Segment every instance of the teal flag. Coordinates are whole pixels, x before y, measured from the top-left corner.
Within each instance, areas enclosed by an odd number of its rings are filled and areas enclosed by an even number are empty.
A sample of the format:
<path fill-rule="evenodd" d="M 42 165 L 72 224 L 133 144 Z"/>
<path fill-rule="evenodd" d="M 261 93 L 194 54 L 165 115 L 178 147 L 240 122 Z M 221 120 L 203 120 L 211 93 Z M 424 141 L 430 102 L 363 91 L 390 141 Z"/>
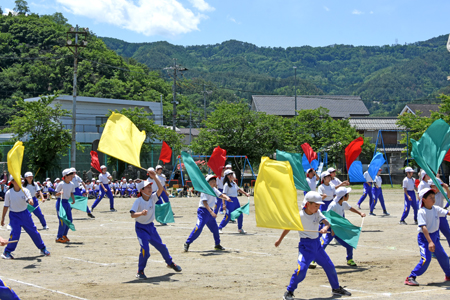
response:
<path fill-rule="evenodd" d="M 156 204 L 155 207 L 155 219 L 160 223 L 165 223 L 163 224 L 170 223 L 175 223 L 173 213 L 170 202 L 165 203 L 161 204 Z"/>
<path fill-rule="evenodd" d="M 248 203 L 233 211 L 230 215 L 230 219 L 233 221 L 238 218 L 241 214 L 245 213 L 245 214 L 249 215 L 249 201 L 248 199 Z"/>
<path fill-rule="evenodd" d="M 27 205 L 27 209 L 31 214 L 36 208 L 35 207 L 29 204 Z"/>
<path fill-rule="evenodd" d="M 88 198 L 89 197 L 77 196 L 79 195 L 74 195 L 75 199 L 75 203 L 73 205 L 71 201 L 69 201 L 69 202 L 72 208 L 75 209 L 85 212 L 87 212 Z"/>
<path fill-rule="evenodd" d="M 290 153 L 278 150 L 276 150 L 276 159 L 279 161 L 289 161 L 293 172 L 294 182 L 296 189 L 302 190 L 307 192 L 311 190 L 306 180 L 306 176 L 303 170 L 302 160 L 302 156 L 297 153 Z"/>
<path fill-rule="evenodd" d="M 59 218 L 73 231 L 75 231 L 75 227 L 71 221 L 67 218 L 66 212 L 62 204 L 62 201 L 60 201 L 59 213 L 58 214 Z"/>
<path fill-rule="evenodd" d="M 418 141 L 411 139 L 412 147 L 411 156 L 416 162 L 431 178 L 439 190 L 445 197 L 449 201 L 446 193 L 438 181 L 435 175 L 438 171 L 439 167 L 442 163 L 446 154 L 450 148 L 450 127 L 446 122 L 440 119 L 433 122 Z"/>
<path fill-rule="evenodd" d="M 212 196 L 217 197 L 213 189 L 205 179 L 205 177 L 200 170 L 197 165 L 192 158 L 187 152 L 182 151 L 181 154 L 182 160 L 183 158 L 184 165 L 193 185 L 195 190 Z"/>
<path fill-rule="evenodd" d="M 326 218 L 330 224 L 332 229 L 337 237 L 338 237 L 355 249 L 356 249 L 359 239 L 361 231 L 361 227 L 355 226 L 349 221 L 345 218 L 340 216 L 340 215 L 333 211 L 325 211 L 321 213 L 326 217 Z"/>

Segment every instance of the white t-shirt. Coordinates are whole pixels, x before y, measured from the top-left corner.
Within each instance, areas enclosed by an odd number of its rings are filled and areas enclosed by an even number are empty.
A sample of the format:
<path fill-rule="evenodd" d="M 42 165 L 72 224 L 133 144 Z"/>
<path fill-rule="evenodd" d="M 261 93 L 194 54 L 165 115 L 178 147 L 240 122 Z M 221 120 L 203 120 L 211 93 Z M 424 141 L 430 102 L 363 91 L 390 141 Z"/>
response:
<path fill-rule="evenodd" d="M 121 188 L 127 188 L 127 183 L 125 182 L 121 182 L 120 185 Z"/>
<path fill-rule="evenodd" d="M 331 180 L 330 184 L 334 184 L 332 185 L 337 186 L 341 184 L 342 183 L 337 177 L 333 177 L 335 178 Z"/>
<path fill-rule="evenodd" d="M 217 187 L 218 189 L 222 189 L 223 191 L 223 181 L 224 177 L 217 177 L 216 179 Z"/>
<path fill-rule="evenodd" d="M 408 192 L 409 191 L 414 191 L 415 185 L 415 179 L 411 177 L 412 178 L 405 177 L 403 180 L 402 188 L 406 188 Z"/>
<path fill-rule="evenodd" d="M 417 193 L 420 193 L 421 190 L 425 188 L 430 188 L 430 184 L 429 186 L 428 182 L 422 180 L 421 182 L 420 180 L 420 184 L 419 182 Z M 419 200 L 421 200 L 420 198 Z"/>
<path fill-rule="evenodd" d="M 34 185 L 30 184 L 27 184 L 27 186 L 23 188 L 26 189 L 30 192 L 30 195 L 35 198 L 36 192 L 40 191 L 40 188 L 37 183 L 34 183 Z"/>
<path fill-rule="evenodd" d="M 422 226 L 426 226 L 428 231 L 430 234 L 439 230 L 439 226 L 440 222 L 439 218 L 441 217 L 445 217 L 448 213 L 448 211 L 440 207 L 433 205 L 434 206 L 430 209 L 426 209 L 425 207 L 420 208 L 418 214 L 418 230 L 419 232 L 423 232 L 421 225 Z"/>
<path fill-rule="evenodd" d="M 312 191 L 316 191 L 316 178 L 315 176 L 312 178 L 306 177 L 306 180 L 311 190 Z"/>
<path fill-rule="evenodd" d="M 137 213 L 143 211 L 144 209 L 148 211 L 146 216 L 140 216 L 135 219 L 138 223 L 144 224 L 148 224 L 154 221 L 155 217 L 155 204 L 158 200 L 158 198 L 156 192 L 153 192 L 148 201 L 146 201 L 141 197 L 137 198 L 133 204 L 132 208 L 131 208 L 130 212 L 134 212 Z"/>
<path fill-rule="evenodd" d="M 320 222 L 325 219 L 326 219 L 323 214 L 319 211 L 311 215 L 307 214 L 303 208 L 300 212 L 300 216 L 302 225 L 305 230 L 318 231 L 319 229 Z M 319 237 L 319 233 L 317 232 L 312 232 L 298 231 L 299 233 L 300 238 L 304 238 L 315 239 Z"/>
<path fill-rule="evenodd" d="M 74 183 L 75 188 L 79 188 L 82 183 L 82 180 L 79 176 L 75 174 L 75 175 L 72 180 L 73 185 Z"/>
<path fill-rule="evenodd" d="M 333 199 L 335 195 L 335 189 L 334 185 L 330 184 L 330 185 L 321 184 L 318 189 L 319 194 L 325 194 L 328 196 L 323 200 L 325 201 L 329 201 L 333 200 Z"/>
<path fill-rule="evenodd" d="M 163 174 L 159 175 L 157 175 L 157 176 L 161 183 L 164 188 L 165 186 L 166 180 L 166 176 Z"/>
<path fill-rule="evenodd" d="M 438 207 L 444 208 L 445 205 L 444 200 L 444 196 L 441 192 L 437 192 L 435 195 L 435 203 L 434 205 Z"/>
<path fill-rule="evenodd" d="M 100 189 L 100 185 L 96 184 L 94 184 L 93 188 L 95 191 L 99 191 Z"/>
<path fill-rule="evenodd" d="M 147 179 L 148 182 L 152 183 L 152 186 L 156 186 L 154 185 L 156 184 L 154 180 L 149 177 Z"/>
<path fill-rule="evenodd" d="M 206 200 L 208 204 L 209 207 L 213 208 L 215 204 L 216 198 L 216 197 L 214 197 L 205 193 L 201 193 L 200 197 L 199 206 L 200 207 L 205 208 L 203 201 Z M 215 192 L 217 197 L 219 197 L 223 194 L 216 188 L 213 188 L 214 192 Z"/>
<path fill-rule="evenodd" d="M 382 187 L 382 180 L 381 176 L 378 176 L 378 174 L 375 178 L 375 182 L 377 187 L 380 188 Z"/>
<path fill-rule="evenodd" d="M 349 210 L 352 208 L 350 204 L 346 201 L 343 201 L 341 206 L 338 202 L 340 201 L 332 201 L 328 207 L 327 211 L 333 211 L 340 215 L 340 216 L 344 217 L 344 214 L 345 210 Z"/>
<path fill-rule="evenodd" d="M 18 192 L 15 191 L 13 187 L 6 192 L 4 202 L 4 207 L 9 207 L 9 209 L 13 212 L 21 212 L 27 209 L 28 204 L 26 200 L 31 199 L 31 195 L 29 191 L 27 189 L 21 190 Z"/>
<path fill-rule="evenodd" d="M 373 181 L 373 180 L 369 174 L 367 170 L 363 175 L 366 181 L 367 182 L 372 183 Z"/>
<path fill-rule="evenodd" d="M 75 193 L 75 186 L 72 182 L 66 183 L 63 181 L 61 181 L 56 188 L 56 192 L 59 193 L 62 189 L 63 193 L 60 197 L 62 198 L 60 199 L 64 199 L 68 200 L 71 199 L 71 195 L 74 191 Z"/>
<path fill-rule="evenodd" d="M 228 184 L 224 184 L 223 193 L 230 197 L 237 197 L 238 195 L 237 191 L 238 189 L 238 188 L 235 182 L 231 182 L 231 186 Z"/>
<path fill-rule="evenodd" d="M 114 183 L 114 187 L 115 189 L 119 189 L 120 187 L 119 183 Z"/>
<path fill-rule="evenodd" d="M 109 178 L 107 178 L 111 176 L 109 172 L 104 173 L 106 174 L 101 173 L 99 176 L 99 178 L 100 182 L 104 184 L 104 185 L 108 184 Z"/>

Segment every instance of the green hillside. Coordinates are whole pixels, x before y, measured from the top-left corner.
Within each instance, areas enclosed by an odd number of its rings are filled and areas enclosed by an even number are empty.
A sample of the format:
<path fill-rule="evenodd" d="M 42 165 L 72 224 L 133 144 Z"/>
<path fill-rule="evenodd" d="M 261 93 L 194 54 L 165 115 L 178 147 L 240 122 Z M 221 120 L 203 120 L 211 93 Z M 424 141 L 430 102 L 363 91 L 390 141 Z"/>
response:
<path fill-rule="evenodd" d="M 372 113 L 380 115 L 395 115 L 408 101 L 429 102 L 437 102 L 436 95 L 443 91 L 448 85 L 446 78 L 450 73 L 450 53 L 446 51 L 447 34 L 422 42 L 404 45 L 367 46 L 333 45 L 325 47 L 297 47 L 281 48 L 259 47 L 248 43 L 232 40 L 220 44 L 182 47 L 165 42 L 145 43 L 128 43 L 114 38 L 102 38 L 106 45 L 117 53 L 126 57 L 131 57 L 151 68 L 160 69 L 173 64 L 173 58 L 177 58 L 178 62 L 189 69 L 184 77 L 193 79 L 198 78 L 212 82 L 216 85 L 223 87 L 246 90 L 251 92 L 238 94 L 248 99 L 252 93 L 293 95 L 293 66 L 297 66 L 297 78 L 302 78 L 299 92 L 305 94 L 319 93 L 360 95 Z"/>

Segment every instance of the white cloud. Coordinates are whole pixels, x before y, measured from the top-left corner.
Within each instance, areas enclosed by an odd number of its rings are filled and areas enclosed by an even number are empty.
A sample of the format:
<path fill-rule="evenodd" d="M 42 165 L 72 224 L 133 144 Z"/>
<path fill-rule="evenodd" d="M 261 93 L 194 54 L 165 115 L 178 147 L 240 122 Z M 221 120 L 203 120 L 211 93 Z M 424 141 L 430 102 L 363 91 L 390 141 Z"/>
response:
<path fill-rule="evenodd" d="M 14 10 L 8 8 L 4 8 L 3 11 L 3 15 L 7 15 L 11 12 L 13 15 L 17 15 L 17 13 L 13 11 Z"/>
<path fill-rule="evenodd" d="M 140 33 L 149 36 L 154 35 L 173 36 L 190 32 L 198 29 L 201 20 L 208 17 L 199 13 L 195 14 L 192 10 L 185 8 L 178 0 L 138 0 L 136 5 L 132 0 L 79 0 L 75 1 L 71 0 L 56 0 L 69 12 L 74 14 L 84 16 L 93 19 L 98 22 L 107 23 Z"/>
<path fill-rule="evenodd" d="M 323 6 L 323 7 L 326 11 L 330 11 L 330 10 L 327 6 Z"/>
<path fill-rule="evenodd" d="M 365 13 L 356 9 L 355 8 L 352 12 L 352 14 L 359 15 L 363 14 Z"/>
<path fill-rule="evenodd" d="M 215 9 L 215 8 L 211 6 L 204 0 L 189 0 L 190 3 L 196 8 L 200 11 L 214 11 Z"/>
<path fill-rule="evenodd" d="M 239 25 L 242 23 L 238 21 L 234 18 L 230 16 L 227 16 L 227 19 L 230 21 Z"/>

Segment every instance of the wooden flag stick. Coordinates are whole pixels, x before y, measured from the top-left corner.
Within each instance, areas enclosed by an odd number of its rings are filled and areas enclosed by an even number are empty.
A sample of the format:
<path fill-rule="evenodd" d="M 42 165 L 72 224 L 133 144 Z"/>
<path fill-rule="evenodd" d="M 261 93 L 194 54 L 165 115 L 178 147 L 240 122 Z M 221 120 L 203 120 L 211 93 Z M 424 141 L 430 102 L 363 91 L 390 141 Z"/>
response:
<path fill-rule="evenodd" d="M 19 240 L 14 240 L 12 241 L 8 241 L 7 244 L 13 243 L 17 243 L 18 241 Z"/>
<path fill-rule="evenodd" d="M 360 225 L 361 229 L 362 229 L 365 217 L 363 217 L 362 220 L 361 227 Z"/>

